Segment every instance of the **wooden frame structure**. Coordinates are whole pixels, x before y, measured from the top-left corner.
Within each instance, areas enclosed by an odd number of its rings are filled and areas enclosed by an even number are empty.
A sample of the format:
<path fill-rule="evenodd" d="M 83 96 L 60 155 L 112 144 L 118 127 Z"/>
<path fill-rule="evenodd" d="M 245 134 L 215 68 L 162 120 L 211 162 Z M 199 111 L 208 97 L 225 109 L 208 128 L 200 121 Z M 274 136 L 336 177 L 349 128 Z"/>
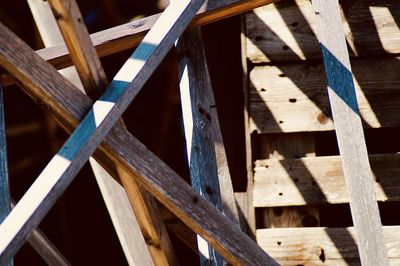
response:
<path fill-rule="evenodd" d="M 162 14 L 150 17 L 89 36 L 75 0 L 49 0 L 66 45 L 58 45 L 36 52 L 32 50 L 7 28 L 0 24 L 0 65 L 10 74 L 4 80 L 6 85 L 14 81 L 51 112 L 71 136 L 38 177 L 24 196 L 0 225 L 0 264 L 7 264 L 71 182 L 83 165 L 93 153 L 92 166 L 100 183 L 105 182 L 103 196 L 109 200 L 111 212 L 118 204 L 114 205 L 119 184 L 112 183 L 111 176 L 123 185 L 127 195 L 118 199 L 131 205 L 145 240 L 153 263 L 157 265 L 178 264 L 154 201 L 154 197 L 203 239 L 198 241 L 202 264 L 221 265 L 225 263 L 249 265 L 277 265 L 277 263 L 239 228 L 239 221 L 220 131 L 199 29 L 192 29 L 179 39 L 177 47 L 181 54 L 181 92 L 184 102 L 185 130 L 193 189 L 181 180 L 179 176 L 145 147 L 125 129 L 120 116 L 140 90 L 172 46 L 188 26 L 197 26 L 247 11 L 273 1 L 249 0 L 195 0 L 173 1 Z M 371 175 L 346 45 L 344 39 L 337 0 L 314 0 L 313 4 L 321 37 L 320 41 L 328 84 L 328 89 L 338 140 L 361 261 L 363 265 L 388 265 L 388 258 Z M 123 66 L 109 85 L 96 52 L 102 57 L 137 45 L 136 50 Z M 68 66 L 73 63 L 78 71 L 80 80 L 88 95 L 94 99 L 107 87 L 103 95 L 94 103 L 54 69 Z M 1 192 L 5 200 L 0 201 L 3 215 L 7 210 L 8 186 L 2 186 L 6 190 Z M 6 161 L 3 157 L 1 161 L 3 168 L 2 183 L 6 183 Z M 115 224 L 134 217 L 115 216 Z M 188 53 L 187 48 L 194 46 L 195 52 Z M 126 232 L 120 232 L 120 241 L 125 236 Z M 149 256 L 144 254 L 144 260 L 149 261 Z M 199 86 L 207 90 L 200 91 Z"/>

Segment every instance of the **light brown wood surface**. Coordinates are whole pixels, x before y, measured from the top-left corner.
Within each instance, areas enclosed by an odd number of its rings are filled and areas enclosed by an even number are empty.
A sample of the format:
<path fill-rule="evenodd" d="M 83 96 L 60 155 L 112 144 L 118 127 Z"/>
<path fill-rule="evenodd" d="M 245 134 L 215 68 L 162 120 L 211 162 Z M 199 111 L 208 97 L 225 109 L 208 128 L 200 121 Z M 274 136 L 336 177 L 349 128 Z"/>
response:
<path fill-rule="evenodd" d="M 255 166 L 254 189 L 254 203 L 256 207 L 279 206 L 284 206 L 328 203 L 332 204 L 343 203 L 348 203 L 348 196 L 340 158 L 339 156 L 326 156 L 324 157 L 311 157 L 298 159 L 282 160 L 273 159 L 256 161 Z M 374 186 L 378 201 L 396 201 L 400 200 L 400 155 L 396 154 L 383 154 L 381 155 L 370 155 L 370 159 L 374 182 Z"/>
<path fill-rule="evenodd" d="M 251 88 L 250 93 L 250 110 L 251 114 L 250 125 L 251 131 L 255 130 L 261 133 L 284 132 L 319 131 L 334 130 L 326 86 L 326 81 L 322 63 L 295 64 L 289 63 L 284 65 L 274 66 L 263 66 L 255 67 L 250 73 Z M 364 127 L 372 128 L 389 127 L 400 127 L 400 78 L 398 74 L 400 70 L 400 58 L 394 58 L 380 58 L 356 60 L 352 60 L 352 66 L 359 109 Z"/>
<path fill-rule="evenodd" d="M 248 40 L 246 46 L 248 53 L 248 58 L 253 62 L 259 63 L 264 62 L 302 60 L 317 59 L 321 57 L 315 22 L 315 15 L 310 0 L 285 0 L 274 4 L 258 8 L 246 16 Z M 400 53 L 400 48 L 398 44 L 400 37 L 400 30 L 397 23 L 400 18 L 400 7 L 396 0 L 357 0 L 353 1 L 341 1 L 341 12 L 346 40 L 349 47 L 351 56 L 366 56 L 387 54 L 392 55 Z"/>
<path fill-rule="evenodd" d="M 359 257 L 356 244 L 356 237 L 353 228 L 329 228 L 320 227 L 316 228 L 289 228 L 261 229 L 257 230 L 257 241 L 263 249 L 276 258 L 277 262 L 284 266 L 302 265 L 307 266 L 320 266 L 327 265 L 331 266 L 360 265 Z M 386 246 L 388 250 L 390 265 L 394 266 L 400 264 L 400 252 L 399 248 L 400 242 L 400 227 L 396 226 L 387 226 L 383 228 Z"/>

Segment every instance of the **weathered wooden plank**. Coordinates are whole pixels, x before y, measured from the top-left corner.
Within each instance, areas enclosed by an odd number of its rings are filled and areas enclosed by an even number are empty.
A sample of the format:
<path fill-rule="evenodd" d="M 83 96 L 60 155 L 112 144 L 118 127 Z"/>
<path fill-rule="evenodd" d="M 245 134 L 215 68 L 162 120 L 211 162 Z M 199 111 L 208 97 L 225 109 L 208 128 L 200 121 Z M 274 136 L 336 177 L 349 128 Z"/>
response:
<path fill-rule="evenodd" d="M 344 174 L 348 191 L 350 207 L 353 221 L 358 240 L 358 247 L 362 265 L 388 265 L 387 251 L 384 245 L 384 240 L 378 206 L 372 180 L 371 170 L 359 112 L 352 74 L 340 14 L 338 0 L 312 0 L 316 16 L 316 22 L 319 34 L 328 86 L 328 92 L 335 126 L 339 149 L 342 161 Z"/>
<path fill-rule="evenodd" d="M 39 228 L 35 228 L 32 232 L 27 238 L 27 241 L 32 247 L 41 257 L 48 265 L 62 266 L 71 265 L 68 261 L 62 254 L 55 246 Z M 15 202 L 11 200 L 11 205 L 12 209 L 15 205 Z"/>
<path fill-rule="evenodd" d="M 252 85 L 250 93 L 250 129 L 261 133 L 284 132 L 317 131 L 334 130 L 326 87 L 326 82 L 322 64 L 315 63 L 313 64 L 291 64 L 276 66 L 255 67 L 250 74 L 250 80 Z M 359 109 L 364 127 L 372 128 L 389 127 L 398 127 L 400 123 L 400 79 L 397 74 L 400 70 L 400 58 L 384 58 L 352 60 L 352 66 Z"/>
<path fill-rule="evenodd" d="M 124 175 L 120 175 L 119 179 L 131 194 L 127 195 L 124 190 L 92 157 L 90 163 L 115 227 L 128 262 L 132 264 L 136 262 L 143 265 L 152 265 L 153 263 L 147 251 L 143 248 L 146 244 L 130 206 L 140 218 L 139 225 L 147 242 L 157 244 L 147 245 L 155 265 L 178 265 L 168 234 L 159 214 L 153 198 L 142 194 L 147 192 L 139 189 L 136 181 Z M 103 92 L 108 83 L 106 75 L 89 35 L 78 6 L 74 0 L 65 1 L 51 0 L 49 2 L 62 34 L 71 55 L 72 60 L 77 70 L 69 79 L 74 83 L 79 83 L 79 77 L 82 83 L 78 88 L 87 93 L 92 99 L 96 99 Z"/>
<path fill-rule="evenodd" d="M 199 234 L 206 240 L 231 263 L 239 263 L 255 265 L 260 264 L 275 265 L 273 260 L 267 255 L 261 251 L 257 244 L 240 231 L 219 212 L 203 199 L 197 193 L 181 180 L 179 176 L 164 163 L 155 156 L 142 144 L 130 134 L 119 128 L 114 128 L 94 156 L 114 177 L 116 173 L 115 165 L 122 166 L 119 170 L 136 179 L 154 196 L 195 232 Z M 40 104 L 50 111 L 68 132 L 72 130 L 90 107 L 91 101 L 63 78 L 43 60 L 39 57 L 17 37 L 1 25 L 0 37 L 4 40 L 0 49 L 0 63 L 6 70 L 14 75 L 25 90 Z M 15 47 L 19 49 L 20 53 L 14 53 Z"/>
<path fill-rule="evenodd" d="M 6 137 L 5 120 L 4 110 L 3 91 L 3 86 L 0 80 L 0 223 L 2 223 L 9 213 L 11 209 L 10 195 L 9 180 L 8 170 L 7 147 Z M 13 259 L 11 258 L 4 263 L 8 266 L 13 266 Z"/>
<path fill-rule="evenodd" d="M 307 156 L 311 157 L 315 156 L 315 143 L 313 133 L 295 133 L 293 134 L 270 134 L 266 136 L 258 136 L 253 138 L 254 146 L 257 147 L 255 153 L 258 158 L 270 158 L 270 160 L 277 160 L 281 159 L 290 160 L 294 158 L 299 158 Z M 271 208 L 267 208 L 263 209 L 261 214 L 263 223 L 263 227 L 267 228 L 288 227 L 311 226 L 319 226 L 319 215 L 318 208 L 314 206 L 308 206 L 300 208 L 294 207 L 285 207 L 278 210 Z M 257 207 L 257 202 L 258 198 L 255 198 L 258 187 L 255 179 L 253 179 L 253 201 L 254 207 Z M 303 219 L 306 215 L 309 219 Z M 255 172 L 254 178 L 256 177 L 257 172 Z M 277 194 L 275 190 L 273 194 Z"/>
<path fill-rule="evenodd" d="M 307 266 L 314 265 L 360 265 L 360 261 L 355 240 L 357 239 L 353 228 L 328 228 L 320 227 L 318 228 L 291 228 L 261 229 L 257 230 L 257 241 L 261 247 L 275 258 L 282 265 L 303 265 Z M 385 265 L 399 265 L 400 261 L 400 230 L 400 226 L 387 226 L 383 228 L 390 263 Z"/>
<path fill-rule="evenodd" d="M 340 156 L 328 156 L 324 157 L 311 157 L 298 159 L 282 160 L 271 159 L 267 160 L 260 160 L 255 162 L 254 191 L 254 206 L 259 207 L 285 206 L 296 205 L 317 204 L 328 203 L 332 204 L 339 203 L 348 203 L 348 195 L 347 191 L 341 163 Z M 400 157 L 398 154 L 385 154 L 383 155 L 370 155 L 370 159 L 374 183 L 374 187 L 378 201 L 400 201 L 400 169 L 399 165 Z"/>
<path fill-rule="evenodd" d="M 317 59 L 321 57 L 315 22 L 315 16 L 310 1 L 306 0 L 289 1 L 280 1 L 275 4 L 261 7 L 246 15 L 247 33 L 248 39 L 246 45 L 248 58 L 254 63 Z M 398 43 L 400 39 L 400 30 L 397 23 L 400 18 L 400 7 L 396 0 L 357 0 L 355 1 L 341 1 L 341 12 L 346 41 L 351 49 L 351 56 L 366 56 L 388 54 L 400 54 L 400 49 Z"/>
<path fill-rule="evenodd" d="M 180 90 L 189 168 L 191 177 L 192 186 L 211 203 L 233 221 L 239 222 L 234 196 L 232 184 L 230 178 L 225 151 L 223 144 L 216 111 L 216 107 L 203 46 L 201 32 L 200 28 L 196 28 L 185 33 L 178 41 L 177 48 L 180 55 Z M 221 256 L 200 237 L 198 237 L 198 244 L 201 255 L 200 260 L 201 265 L 224 265 L 225 262 Z"/>

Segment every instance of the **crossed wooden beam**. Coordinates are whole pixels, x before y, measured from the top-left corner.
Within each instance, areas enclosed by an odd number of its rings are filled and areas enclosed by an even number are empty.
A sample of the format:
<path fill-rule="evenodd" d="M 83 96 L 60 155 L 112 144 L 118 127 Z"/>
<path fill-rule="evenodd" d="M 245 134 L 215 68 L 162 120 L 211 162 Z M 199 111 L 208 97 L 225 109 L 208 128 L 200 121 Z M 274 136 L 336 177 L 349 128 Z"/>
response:
<path fill-rule="evenodd" d="M 4 26 L 0 26 L 0 37 L 5 41 L 0 52 L 0 62 L 5 69 L 17 78 L 19 83 L 37 99 L 47 106 L 67 130 L 71 131 L 89 108 L 88 113 L 62 148 L 50 162 L 0 227 L 1 240 L 0 245 L 1 254 L 0 259 L 4 263 L 12 257 L 32 230 L 36 227 L 85 162 L 102 141 L 106 138 L 95 157 L 107 170 L 115 175 L 119 172 L 131 177 L 135 176 L 144 187 L 177 216 L 211 244 L 214 248 L 230 262 L 237 264 L 276 264 L 273 260 L 256 244 L 184 182 L 168 167 L 121 127 L 112 128 L 123 112 L 199 9 L 204 1 L 200 0 L 180 1 L 172 3 L 159 18 L 130 58 L 121 69 L 113 80 L 103 96 L 91 106 L 91 101 L 57 73 L 55 69 L 51 67 Z M 14 53 L 17 44 L 18 53 Z"/>

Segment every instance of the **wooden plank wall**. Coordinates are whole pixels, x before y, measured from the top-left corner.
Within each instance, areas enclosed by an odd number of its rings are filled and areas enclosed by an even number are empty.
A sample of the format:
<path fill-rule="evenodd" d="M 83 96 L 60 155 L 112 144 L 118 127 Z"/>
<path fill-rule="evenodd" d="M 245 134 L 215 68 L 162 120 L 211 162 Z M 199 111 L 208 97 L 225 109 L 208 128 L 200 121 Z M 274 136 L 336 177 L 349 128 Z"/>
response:
<path fill-rule="evenodd" d="M 256 232 L 258 243 L 282 265 L 349 265 L 358 264 L 359 260 L 352 229 L 342 228 L 335 229 L 318 227 L 290 229 L 259 229 L 263 227 L 297 227 L 312 217 L 319 221 L 319 210 L 329 207 L 325 204 L 347 204 L 348 199 L 343 172 L 339 156 L 319 156 L 321 141 L 315 141 L 335 130 L 330 108 L 322 59 L 315 22 L 315 13 L 309 0 L 286 0 L 256 9 L 245 16 L 245 48 L 248 65 L 248 95 L 249 125 L 252 138 L 252 149 L 254 168 L 253 203 L 257 211 L 258 228 Z M 400 51 L 400 6 L 395 0 L 356 0 L 341 2 L 342 19 L 351 60 L 351 64 L 363 127 L 369 132 L 385 129 L 395 132 L 400 125 L 399 117 L 400 99 L 399 55 Z M 373 151 L 383 154 L 369 154 L 377 198 L 381 202 L 399 202 L 398 154 L 385 154 L 384 147 Z M 386 237 L 390 262 L 394 265 L 399 262 L 399 249 L 391 249 L 393 243 Z M 384 234 L 398 234 L 398 227 L 384 227 Z M 386 141 L 375 137 L 372 141 L 379 142 Z M 321 247 L 324 252 L 316 252 L 316 247 Z M 267 238 L 270 244 L 266 245 Z"/>

